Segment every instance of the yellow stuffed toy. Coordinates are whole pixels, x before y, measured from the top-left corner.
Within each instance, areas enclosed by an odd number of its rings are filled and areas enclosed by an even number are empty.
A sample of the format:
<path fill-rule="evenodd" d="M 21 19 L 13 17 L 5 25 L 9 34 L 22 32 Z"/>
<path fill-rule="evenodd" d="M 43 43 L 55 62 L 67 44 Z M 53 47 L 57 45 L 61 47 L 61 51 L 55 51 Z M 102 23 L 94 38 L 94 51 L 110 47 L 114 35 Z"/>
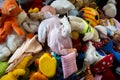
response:
<path fill-rule="evenodd" d="M 32 58 L 32 55 L 28 55 L 24 56 L 25 57 L 21 60 L 20 64 L 19 62 L 18 64 L 13 70 L 9 72 L 0 79 L 1 80 L 17 80 L 17 79 L 20 75 L 24 75 L 25 73 L 25 69 L 28 63 Z"/>
<path fill-rule="evenodd" d="M 2 77 L 0 80 L 17 80 L 17 79 L 20 75 L 24 75 L 25 74 L 25 70 L 23 69 L 15 69 L 14 71 L 10 72 Z"/>
<path fill-rule="evenodd" d="M 20 61 L 14 64 L 15 65 L 17 66 L 9 66 L 6 70 L 6 72 L 12 71 L 16 69 L 25 69 L 28 63 L 33 57 L 31 54 L 26 54 L 28 55 L 22 55 L 24 56 L 20 58 L 22 59 L 18 60 Z"/>
<path fill-rule="evenodd" d="M 56 65 L 57 63 L 55 58 L 53 57 L 48 53 L 45 53 L 40 57 L 39 62 L 39 68 L 42 73 L 46 76 L 49 77 L 53 77 L 55 75 L 56 71 Z"/>
<path fill-rule="evenodd" d="M 24 75 L 25 73 L 25 68 L 27 65 L 29 60 L 30 61 L 32 59 L 32 55 L 29 55 L 25 56 L 17 66 L 10 72 L 9 72 L 0 79 L 1 80 L 17 80 L 17 79 L 20 75 Z"/>

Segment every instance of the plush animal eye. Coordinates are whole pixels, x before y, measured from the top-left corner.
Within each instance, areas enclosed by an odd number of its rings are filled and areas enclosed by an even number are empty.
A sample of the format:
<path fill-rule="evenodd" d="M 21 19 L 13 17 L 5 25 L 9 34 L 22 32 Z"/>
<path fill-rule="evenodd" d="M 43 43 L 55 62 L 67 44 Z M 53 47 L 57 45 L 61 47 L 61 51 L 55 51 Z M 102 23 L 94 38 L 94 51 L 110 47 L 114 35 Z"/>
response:
<path fill-rule="evenodd" d="M 88 22 L 90 21 L 86 20 L 88 24 L 90 23 Z"/>
<path fill-rule="evenodd" d="M 98 20 L 98 15 L 97 16 L 96 14 L 95 19 Z"/>

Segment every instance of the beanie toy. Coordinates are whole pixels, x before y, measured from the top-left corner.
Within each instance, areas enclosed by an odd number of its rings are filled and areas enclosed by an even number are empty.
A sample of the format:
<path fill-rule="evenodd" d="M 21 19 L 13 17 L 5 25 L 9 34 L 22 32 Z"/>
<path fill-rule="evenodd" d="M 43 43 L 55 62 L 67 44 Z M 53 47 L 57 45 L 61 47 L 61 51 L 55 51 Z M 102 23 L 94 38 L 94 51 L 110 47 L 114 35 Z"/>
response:
<path fill-rule="evenodd" d="M 103 73 L 112 66 L 113 60 L 113 56 L 114 58 L 113 54 L 109 54 L 109 55 L 104 56 L 101 60 L 93 65 L 92 69 L 94 73 Z"/>
<path fill-rule="evenodd" d="M 97 30 L 89 25 L 86 21 L 79 17 L 73 16 L 68 16 L 70 21 L 71 27 L 71 31 L 75 31 L 74 30 L 79 32 L 79 33 L 84 35 L 83 39 L 81 40 L 86 41 L 91 40 L 96 42 L 100 42 L 99 36 Z"/>
<path fill-rule="evenodd" d="M 115 17 L 117 13 L 116 5 L 116 1 L 114 0 L 108 0 L 107 3 L 103 8 L 103 10 L 106 16 L 109 17 Z"/>
<path fill-rule="evenodd" d="M 71 31 L 71 27 L 69 22 L 66 16 L 65 16 L 62 18 L 61 19 L 57 16 L 54 15 L 50 17 L 50 18 L 43 20 L 39 26 L 38 31 L 38 39 L 40 43 L 45 43 L 46 39 L 47 39 L 47 43 L 50 48 L 53 52 L 56 52 L 56 54 L 61 55 L 65 55 L 72 52 L 72 51 L 76 51 L 76 49 L 72 48 L 72 42 L 70 37 Z M 47 35 L 47 38 L 46 37 Z"/>
<path fill-rule="evenodd" d="M 45 75 L 45 76 L 50 78 L 54 76 L 56 72 L 56 65 L 57 63 L 55 58 L 53 57 L 48 53 L 45 53 L 40 57 L 39 62 L 39 69 L 41 72 L 41 73 Z"/>
<path fill-rule="evenodd" d="M 24 34 L 23 30 L 18 26 L 17 20 L 17 16 L 21 11 L 22 13 L 22 9 L 18 7 L 18 6 L 15 0 L 7 0 L 3 2 L 1 12 L 1 17 L 2 15 L 1 20 L 0 27 L 1 25 L 0 32 L 1 32 L 0 35 L 1 35 L 0 38 L 0 43 L 2 43 L 6 40 L 7 36 L 13 32 L 13 30 L 20 36 Z M 11 25 L 13 26 L 10 26 Z"/>
<path fill-rule="evenodd" d="M 89 24 L 93 27 L 94 27 L 99 24 L 100 20 L 100 16 L 97 10 L 93 8 L 89 7 L 86 7 L 82 8 L 79 12 L 79 13 L 83 13 L 83 17 L 88 23 Z"/>
<path fill-rule="evenodd" d="M 55 8 L 58 15 L 59 14 L 65 14 L 69 12 L 71 10 L 75 9 L 75 7 L 70 1 L 66 0 L 56 0 L 54 1 L 49 5 Z M 67 4 L 67 5 L 66 6 L 66 4 Z"/>
<path fill-rule="evenodd" d="M 85 50 L 85 54 L 84 63 L 87 64 L 91 65 L 99 62 L 104 56 L 102 56 L 97 52 L 95 48 L 92 44 L 91 42 L 88 42 L 87 46 L 88 45 L 86 52 Z"/>

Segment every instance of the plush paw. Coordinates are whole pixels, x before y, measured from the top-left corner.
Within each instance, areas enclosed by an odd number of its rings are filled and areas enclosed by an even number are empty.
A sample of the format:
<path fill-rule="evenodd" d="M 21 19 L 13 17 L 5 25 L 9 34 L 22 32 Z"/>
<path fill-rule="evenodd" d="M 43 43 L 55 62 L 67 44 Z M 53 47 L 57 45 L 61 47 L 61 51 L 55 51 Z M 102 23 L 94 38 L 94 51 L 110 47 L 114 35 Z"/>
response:
<path fill-rule="evenodd" d="M 54 57 L 50 57 L 52 56 L 48 53 L 45 53 L 40 57 L 39 62 L 39 68 L 42 73 L 46 76 L 49 77 L 53 77 L 55 75 L 56 69 L 56 59 Z"/>
<path fill-rule="evenodd" d="M 83 37 L 83 41 L 87 41 L 92 39 L 94 35 L 92 32 L 85 33 L 85 36 Z"/>
<path fill-rule="evenodd" d="M 11 51 L 4 45 L 0 45 L 0 61 L 3 61 L 7 60 L 11 53 Z"/>

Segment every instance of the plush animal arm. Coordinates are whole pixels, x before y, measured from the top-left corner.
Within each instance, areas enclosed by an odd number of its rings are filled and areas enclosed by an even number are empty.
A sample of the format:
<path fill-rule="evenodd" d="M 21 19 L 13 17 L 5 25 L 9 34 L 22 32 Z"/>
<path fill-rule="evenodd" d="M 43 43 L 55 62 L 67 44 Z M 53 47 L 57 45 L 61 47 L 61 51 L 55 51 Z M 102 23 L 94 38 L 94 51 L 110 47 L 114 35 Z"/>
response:
<path fill-rule="evenodd" d="M 22 35 L 24 35 L 24 31 L 18 26 L 17 19 L 13 19 L 12 23 L 11 21 L 12 25 L 11 23 L 13 29 L 14 29 L 17 34 L 21 36 Z M 6 23 L 5 26 L 7 29 L 7 26 L 11 25 Z"/>
<path fill-rule="evenodd" d="M 87 41 L 93 39 L 94 35 L 92 32 L 89 32 L 85 33 L 85 34 L 83 38 L 83 41 Z"/>
<path fill-rule="evenodd" d="M 24 75 L 25 74 L 25 70 L 23 69 L 17 69 L 13 71 L 6 74 L 7 75 L 2 76 L 2 78 L 0 80 L 17 80 L 17 79 L 20 75 Z"/>
<path fill-rule="evenodd" d="M 31 20 L 28 16 L 25 21 L 24 23 L 23 21 L 22 27 L 27 31 L 33 33 L 37 32 L 38 27 L 40 22 L 37 20 Z"/>

